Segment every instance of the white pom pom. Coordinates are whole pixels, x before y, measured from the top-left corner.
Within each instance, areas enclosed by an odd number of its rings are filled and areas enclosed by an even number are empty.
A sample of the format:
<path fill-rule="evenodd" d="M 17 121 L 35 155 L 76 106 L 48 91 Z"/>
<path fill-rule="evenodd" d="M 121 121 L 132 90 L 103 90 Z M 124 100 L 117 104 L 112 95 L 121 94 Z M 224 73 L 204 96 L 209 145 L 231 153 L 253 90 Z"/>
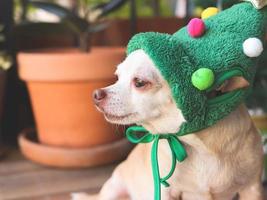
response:
<path fill-rule="evenodd" d="M 256 38 L 250 38 L 246 40 L 245 41 L 243 44 L 243 50 L 244 54 L 248 56 L 249 57 L 256 57 L 260 56 L 263 51 L 263 45 L 260 39 Z"/>

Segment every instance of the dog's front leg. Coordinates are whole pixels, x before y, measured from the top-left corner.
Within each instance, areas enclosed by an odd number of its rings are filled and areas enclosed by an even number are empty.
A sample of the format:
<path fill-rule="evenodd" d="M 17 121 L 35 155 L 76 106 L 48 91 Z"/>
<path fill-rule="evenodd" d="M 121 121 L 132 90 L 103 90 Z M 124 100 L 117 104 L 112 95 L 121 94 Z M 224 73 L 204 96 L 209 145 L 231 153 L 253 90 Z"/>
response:
<path fill-rule="evenodd" d="M 128 193 L 125 186 L 120 173 L 120 166 L 116 168 L 112 175 L 106 182 L 103 186 L 99 194 L 95 195 L 90 195 L 83 193 L 76 193 L 72 194 L 72 200 L 129 200 Z"/>
<path fill-rule="evenodd" d="M 121 177 L 118 169 L 114 171 L 114 172 L 110 179 L 105 183 L 101 190 L 99 194 L 99 200 L 127 200 L 128 198 L 128 193 L 125 185 Z"/>
<path fill-rule="evenodd" d="M 75 200 L 130 200 L 126 192 L 115 183 L 113 182 L 117 180 L 113 180 L 113 177 L 111 177 L 105 184 L 102 189 L 100 193 L 95 195 L 91 195 L 84 193 L 73 193 L 71 196 L 73 197 L 70 199 Z"/>

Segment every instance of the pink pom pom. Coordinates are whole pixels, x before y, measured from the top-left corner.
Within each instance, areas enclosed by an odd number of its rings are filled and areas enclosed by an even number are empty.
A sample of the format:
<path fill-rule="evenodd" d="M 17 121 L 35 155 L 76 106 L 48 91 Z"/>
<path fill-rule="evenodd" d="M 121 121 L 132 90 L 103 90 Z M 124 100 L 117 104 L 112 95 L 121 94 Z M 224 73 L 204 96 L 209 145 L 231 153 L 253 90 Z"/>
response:
<path fill-rule="evenodd" d="M 205 25 L 204 21 L 198 18 L 193 18 L 189 23 L 187 27 L 188 28 L 188 32 L 190 36 L 196 38 L 202 36 L 204 33 L 206 28 Z"/>

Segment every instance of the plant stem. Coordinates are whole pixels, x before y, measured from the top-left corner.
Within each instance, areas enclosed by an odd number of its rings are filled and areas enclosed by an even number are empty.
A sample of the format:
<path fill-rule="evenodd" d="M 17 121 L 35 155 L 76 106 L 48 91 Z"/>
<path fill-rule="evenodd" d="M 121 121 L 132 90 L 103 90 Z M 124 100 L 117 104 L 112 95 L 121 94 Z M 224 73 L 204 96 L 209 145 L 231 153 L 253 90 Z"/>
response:
<path fill-rule="evenodd" d="M 217 8 L 222 11 L 223 9 L 223 0 L 217 0 Z"/>
<path fill-rule="evenodd" d="M 153 10 L 154 14 L 154 16 L 159 17 L 160 15 L 160 5 L 159 0 L 153 0 L 152 3 Z"/>
<path fill-rule="evenodd" d="M 136 8 L 136 4 L 135 0 L 130 0 L 130 12 L 131 28 L 131 35 L 134 35 L 136 33 L 137 29 L 137 17 Z"/>
<path fill-rule="evenodd" d="M 81 51 L 85 52 L 89 52 L 91 49 L 91 34 L 88 32 L 84 32 L 80 34 L 79 41 L 79 46 Z"/>

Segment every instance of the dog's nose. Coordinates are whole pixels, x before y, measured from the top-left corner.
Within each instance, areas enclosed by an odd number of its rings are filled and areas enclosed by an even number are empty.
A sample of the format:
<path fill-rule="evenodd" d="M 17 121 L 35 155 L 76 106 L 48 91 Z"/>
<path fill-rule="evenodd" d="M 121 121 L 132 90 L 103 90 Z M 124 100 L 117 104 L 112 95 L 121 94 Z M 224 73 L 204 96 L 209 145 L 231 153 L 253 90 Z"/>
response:
<path fill-rule="evenodd" d="M 93 96 L 95 103 L 98 103 L 105 99 L 105 98 L 107 95 L 106 91 L 102 89 L 98 89 L 93 92 Z"/>

